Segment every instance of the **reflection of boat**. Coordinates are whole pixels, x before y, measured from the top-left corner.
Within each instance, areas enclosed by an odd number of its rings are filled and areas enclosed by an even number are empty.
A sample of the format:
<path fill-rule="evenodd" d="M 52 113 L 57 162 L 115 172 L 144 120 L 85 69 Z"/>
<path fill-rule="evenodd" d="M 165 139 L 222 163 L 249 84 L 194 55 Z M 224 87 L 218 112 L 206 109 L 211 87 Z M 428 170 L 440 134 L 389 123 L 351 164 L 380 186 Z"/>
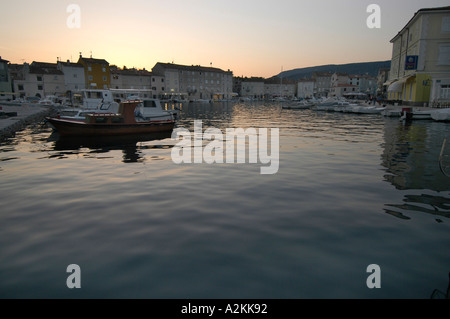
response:
<path fill-rule="evenodd" d="M 431 115 L 432 111 L 430 110 L 414 110 L 410 108 L 403 108 L 402 111 L 402 115 L 400 119 L 401 120 L 428 120 L 432 119 Z"/>
<path fill-rule="evenodd" d="M 82 153 L 84 157 L 93 157 L 98 158 L 98 154 L 105 154 L 111 151 L 119 150 L 123 152 L 123 163 L 129 163 L 143 161 L 145 156 L 140 150 L 149 149 L 168 149 L 174 146 L 170 143 L 158 142 L 171 138 L 171 131 L 166 131 L 147 134 L 114 136 L 60 136 L 56 133 L 49 136 L 49 141 L 53 142 L 53 147 L 50 151 L 46 150 L 50 158 L 64 158 L 73 154 L 78 154 Z M 151 142 L 143 144 L 141 142 Z"/>
<path fill-rule="evenodd" d="M 62 135 L 86 135 L 90 136 L 101 135 L 116 135 L 139 134 L 167 131 L 172 131 L 175 124 L 174 118 L 169 119 L 149 120 L 140 116 L 135 117 L 135 110 L 142 101 L 125 101 L 120 104 L 118 113 L 91 113 L 85 116 L 84 121 L 58 118 L 47 118 L 48 122 Z"/>
<path fill-rule="evenodd" d="M 318 104 L 314 107 L 315 110 L 320 111 L 339 111 L 351 105 L 348 101 L 334 98 L 330 98 Z"/>
<path fill-rule="evenodd" d="M 357 106 L 350 106 L 345 112 L 360 114 L 380 114 L 384 109 L 383 107 L 369 106 L 355 105 Z"/>
<path fill-rule="evenodd" d="M 431 118 L 436 121 L 450 121 L 450 108 L 446 108 L 448 109 L 444 109 L 436 110 L 431 112 Z"/>
<path fill-rule="evenodd" d="M 314 107 L 314 103 L 313 103 L 306 101 L 302 101 L 292 104 L 286 104 L 281 107 L 284 109 L 307 109 L 312 107 L 313 105 Z"/>

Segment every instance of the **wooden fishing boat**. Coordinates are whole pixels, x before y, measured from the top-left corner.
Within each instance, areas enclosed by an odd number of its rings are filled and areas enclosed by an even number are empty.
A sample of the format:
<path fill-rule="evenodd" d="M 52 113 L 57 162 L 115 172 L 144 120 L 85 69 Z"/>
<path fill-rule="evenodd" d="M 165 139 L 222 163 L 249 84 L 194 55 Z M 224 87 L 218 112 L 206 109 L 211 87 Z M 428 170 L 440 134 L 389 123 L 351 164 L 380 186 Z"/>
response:
<path fill-rule="evenodd" d="M 54 117 L 47 118 L 48 123 L 63 136 L 99 136 L 120 135 L 143 134 L 172 131 L 175 124 L 175 118 L 156 120 L 152 119 L 147 121 L 140 118 L 136 118 L 135 111 L 136 107 L 142 102 L 138 100 L 136 101 L 125 101 L 120 103 L 118 113 L 91 113 L 86 115 L 84 121 Z"/>

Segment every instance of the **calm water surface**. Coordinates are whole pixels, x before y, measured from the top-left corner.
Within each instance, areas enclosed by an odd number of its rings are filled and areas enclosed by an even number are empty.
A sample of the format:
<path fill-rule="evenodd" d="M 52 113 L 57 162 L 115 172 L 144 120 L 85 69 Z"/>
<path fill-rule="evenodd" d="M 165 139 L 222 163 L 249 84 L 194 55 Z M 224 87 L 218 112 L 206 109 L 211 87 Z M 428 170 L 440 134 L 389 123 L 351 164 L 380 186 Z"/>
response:
<path fill-rule="evenodd" d="M 166 135 L 131 139 L 99 140 L 59 139 L 47 126 L 32 125 L 0 145 L 0 197 L 2 206 L 0 216 L 0 297 L 5 298 L 429 298 L 435 289 L 447 290 L 450 267 L 450 180 L 439 169 L 438 160 L 444 138 L 449 140 L 445 153 L 450 156 L 450 124 L 430 121 L 417 121 L 406 125 L 397 120 L 376 115 L 359 115 L 298 110 L 282 110 L 278 104 L 184 104 L 177 125 L 193 131 L 194 120 L 203 120 L 203 128 L 275 128 L 280 128 L 280 158 L 278 174 L 260 175 L 261 164 L 175 164 L 171 158 L 171 149 L 176 142 Z M 381 289 L 368 289 L 366 267 L 375 263 L 381 267 Z M 66 267 L 77 263 L 81 269 L 81 289 L 68 289 Z"/>

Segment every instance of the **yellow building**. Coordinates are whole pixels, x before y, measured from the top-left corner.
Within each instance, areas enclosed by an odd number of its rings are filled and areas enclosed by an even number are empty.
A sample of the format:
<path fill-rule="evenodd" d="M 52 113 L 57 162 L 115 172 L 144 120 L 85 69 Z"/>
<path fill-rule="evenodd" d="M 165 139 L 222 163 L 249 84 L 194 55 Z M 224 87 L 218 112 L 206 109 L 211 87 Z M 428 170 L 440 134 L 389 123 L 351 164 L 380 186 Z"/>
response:
<path fill-rule="evenodd" d="M 393 47 L 389 80 L 385 83 L 388 87 L 388 99 L 400 101 L 404 104 L 420 106 L 436 106 L 449 103 L 450 99 L 449 89 L 450 85 L 450 6 L 446 7 L 420 9 L 394 38 L 389 42 L 393 43 Z"/>
<path fill-rule="evenodd" d="M 108 89 L 111 87 L 110 72 L 109 64 L 105 59 L 85 58 L 80 55 L 78 63 L 83 65 L 84 69 L 86 88 L 89 89 Z"/>

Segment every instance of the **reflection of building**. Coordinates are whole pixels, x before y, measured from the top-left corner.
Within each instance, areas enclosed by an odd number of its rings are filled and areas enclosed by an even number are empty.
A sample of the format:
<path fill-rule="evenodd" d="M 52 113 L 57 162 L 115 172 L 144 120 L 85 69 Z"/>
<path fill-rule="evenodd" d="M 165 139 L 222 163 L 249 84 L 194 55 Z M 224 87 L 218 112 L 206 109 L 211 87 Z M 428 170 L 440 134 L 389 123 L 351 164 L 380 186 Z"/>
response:
<path fill-rule="evenodd" d="M 402 100 L 404 104 L 419 105 L 450 102 L 450 7 L 442 7 L 440 8 L 420 9 L 395 37 L 390 41 L 393 45 L 391 65 L 389 80 L 386 84 L 388 88 L 388 100 Z"/>
<path fill-rule="evenodd" d="M 385 179 L 398 189 L 427 189 L 437 191 L 445 191 L 449 190 L 449 178 L 444 175 L 440 170 L 438 161 L 444 138 L 450 136 L 450 128 L 442 123 L 423 121 L 415 121 L 408 125 L 404 125 L 402 122 L 389 120 L 385 122 L 384 141 L 384 149 L 382 155 L 382 164 L 386 169 Z"/>
<path fill-rule="evenodd" d="M 187 96 L 189 100 L 202 99 L 232 99 L 233 75 L 230 70 L 224 71 L 218 68 L 198 66 L 189 66 L 170 63 L 164 63 L 158 62 L 152 69 L 153 74 L 164 77 L 166 94 L 175 96 L 180 95 Z"/>

